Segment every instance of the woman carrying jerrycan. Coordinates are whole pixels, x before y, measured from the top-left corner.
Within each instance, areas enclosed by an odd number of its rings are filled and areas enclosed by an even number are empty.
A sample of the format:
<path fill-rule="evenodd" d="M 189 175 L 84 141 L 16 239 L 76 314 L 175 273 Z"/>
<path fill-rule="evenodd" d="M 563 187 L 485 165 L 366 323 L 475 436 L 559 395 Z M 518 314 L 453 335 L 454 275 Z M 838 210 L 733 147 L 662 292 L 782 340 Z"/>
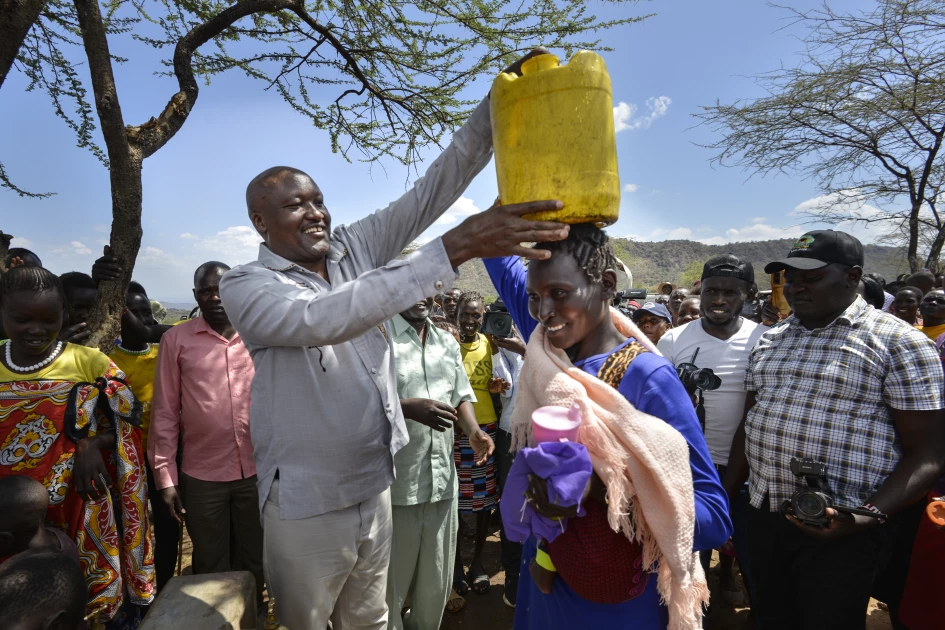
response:
<path fill-rule="evenodd" d="M 528 343 L 525 362 L 520 375 L 511 429 L 516 460 L 503 493 L 502 516 L 508 536 L 525 542 L 515 621 L 515 630 L 592 628 L 699 628 L 709 590 L 696 551 L 721 546 L 732 532 L 727 500 L 713 466 L 693 406 L 674 369 L 633 323 L 610 306 L 615 293 L 617 262 L 606 234 L 598 227 L 616 221 L 619 201 L 610 83 L 602 58 L 584 51 L 562 67 L 551 54 L 532 58 L 519 79 L 502 74 L 493 86 L 491 102 L 500 198 L 508 204 L 538 199 L 561 199 L 558 211 L 533 218 L 571 223 L 567 240 L 534 245 L 551 253 L 550 258 L 530 261 L 527 269 L 519 258 L 488 259 L 484 262 L 496 289 Z M 548 417 L 547 406 L 559 407 L 564 418 Z M 566 442 L 554 430 L 569 431 Z"/>

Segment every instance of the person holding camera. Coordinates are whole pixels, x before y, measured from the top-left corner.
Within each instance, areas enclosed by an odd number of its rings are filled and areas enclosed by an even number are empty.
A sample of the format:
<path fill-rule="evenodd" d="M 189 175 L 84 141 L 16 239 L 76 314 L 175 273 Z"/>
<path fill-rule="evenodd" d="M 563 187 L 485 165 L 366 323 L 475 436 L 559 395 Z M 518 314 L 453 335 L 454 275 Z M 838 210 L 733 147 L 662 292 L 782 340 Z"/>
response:
<path fill-rule="evenodd" d="M 501 406 L 497 433 L 495 457 L 497 466 L 497 478 L 500 497 L 514 461 L 514 454 L 511 449 L 512 440 L 510 429 L 518 376 L 522 367 L 526 350 L 525 342 L 516 328 L 506 306 L 500 298 L 491 304 L 484 318 L 481 330 L 493 347 L 493 375 L 510 385 L 498 395 Z M 505 571 L 503 602 L 514 609 L 517 601 L 517 593 L 523 544 L 507 539 L 504 527 L 500 525 L 501 561 Z"/>
<path fill-rule="evenodd" d="M 720 477 L 725 476 L 733 437 L 741 422 L 746 396 L 743 385 L 748 364 L 749 352 L 766 328 L 740 316 L 744 305 L 757 293 L 752 264 L 732 254 L 724 254 L 712 258 L 705 263 L 701 279 L 701 318 L 668 331 L 658 342 L 657 349 L 678 369 L 689 362 L 705 371 L 712 371 L 721 383 L 704 382 L 691 378 L 683 378 L 684 384 L 694 397 L 698 388 L 704 401 L 704 433 L 711 457 Z M 746 586 L 751 596 L 747 526 L 748 493 L 744 483 L 729 493 L 730 514 L 734 529 L 732 540 Z M 732 604 L 740 603 L 741 594 L 734 579 L 731 556 L 722 555 L 721 560 L 721 584 L 724 596 Z M 701 551 L 703 567 L 708 570 L 712 550 Z M 717 388 L 707 391 L 715 383 Z"/>
<path fill-rule="evenodd" d="M 723 485 L 732 494 L 749 478 L 750 504 L 748 518 L 754 611 L 761 628 L 863 628 L 874 579 L 882 572 L 896 535 L 897 515 L 919 501 L 941 475 L 945 453 L 942 370 L 933 343 L 909 324 L 872 308 L 857 294 L 864 258 L 862 243 L 849 234 L 829 229 L 806 233 L 795 244 L 786 258 L 768 264 L 766 273 L 785 271 L 784 292 L 794 314 L 764 333 L 751 352 L 746 377 L 746 416 L 735 436 Z M 894 619 L 899 599 L 886 600 Z"/>

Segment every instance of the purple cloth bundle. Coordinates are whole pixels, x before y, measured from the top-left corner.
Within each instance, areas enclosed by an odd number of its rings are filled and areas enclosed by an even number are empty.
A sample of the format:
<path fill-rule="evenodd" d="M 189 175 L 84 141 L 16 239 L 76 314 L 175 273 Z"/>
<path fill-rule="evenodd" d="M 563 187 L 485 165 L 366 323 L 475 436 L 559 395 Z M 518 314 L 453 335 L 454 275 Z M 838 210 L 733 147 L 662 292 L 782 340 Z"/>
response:
<path fill-rule="evenodd" d="M 578 516 L 584 516 L 586 512 L 580 504 L 585 490 L 593 472 L 593 468 L 587 449 L 581 444 L 570 442 L 547 442 L 532 448 L 526 448 L 518 452 L 503 489 L 501 501 L 501 514 L 506 535 L 511 540 L 524 543 L 531 535 L 550 542 L 564 531 L 565 521 L 556 521 L 540 516 L 526 500 L 525 494 L 529 487 L 528 474 L 547 480 L 549 500 L 563 506 L 579 505 Z"/>

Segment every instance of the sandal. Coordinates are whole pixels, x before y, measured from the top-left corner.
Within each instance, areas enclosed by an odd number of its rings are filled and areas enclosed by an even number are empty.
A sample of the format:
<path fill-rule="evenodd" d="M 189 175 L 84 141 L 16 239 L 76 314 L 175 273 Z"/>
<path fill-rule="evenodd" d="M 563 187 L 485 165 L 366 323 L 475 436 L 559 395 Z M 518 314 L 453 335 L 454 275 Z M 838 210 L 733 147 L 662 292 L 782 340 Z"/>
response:
<path fill-rule="evenodd" d="M 454 593 L 458 596 L 461 597 L 465 596 L 469 591 L 469 585 L 465 574 L 461 570 L 459 571 L 454 570 L 454 575 L 452 588 Z"/>
<path fill-rule="evenodd" d="M 454 590 L 451 592 L 445 608 L 445 611 L 449 613 L 457 613 L 464 609 L 466 602 L 465 598 L 460 595 Z"/>
<path fill-rule="evenodd" d="M 472 586 L 472 590 L 481 595 L 487 594 L 491 586 L 489 576 L 483 573 L 474 577 Z"/>

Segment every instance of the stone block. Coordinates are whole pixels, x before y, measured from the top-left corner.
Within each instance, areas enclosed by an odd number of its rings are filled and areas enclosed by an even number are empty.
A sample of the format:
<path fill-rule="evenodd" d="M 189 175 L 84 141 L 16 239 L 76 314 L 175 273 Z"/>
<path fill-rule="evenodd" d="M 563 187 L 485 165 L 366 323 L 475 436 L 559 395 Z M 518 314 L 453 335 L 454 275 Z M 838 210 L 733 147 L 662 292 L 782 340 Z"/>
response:
<path fill-rule="evenodd" d="M 155 600 L 139 630 L 247 630 L 256 628 L 256 607 L 255 580 L 249 572 L 225 572 L 211 574 L 179 576 L 172 578 Z"/>

